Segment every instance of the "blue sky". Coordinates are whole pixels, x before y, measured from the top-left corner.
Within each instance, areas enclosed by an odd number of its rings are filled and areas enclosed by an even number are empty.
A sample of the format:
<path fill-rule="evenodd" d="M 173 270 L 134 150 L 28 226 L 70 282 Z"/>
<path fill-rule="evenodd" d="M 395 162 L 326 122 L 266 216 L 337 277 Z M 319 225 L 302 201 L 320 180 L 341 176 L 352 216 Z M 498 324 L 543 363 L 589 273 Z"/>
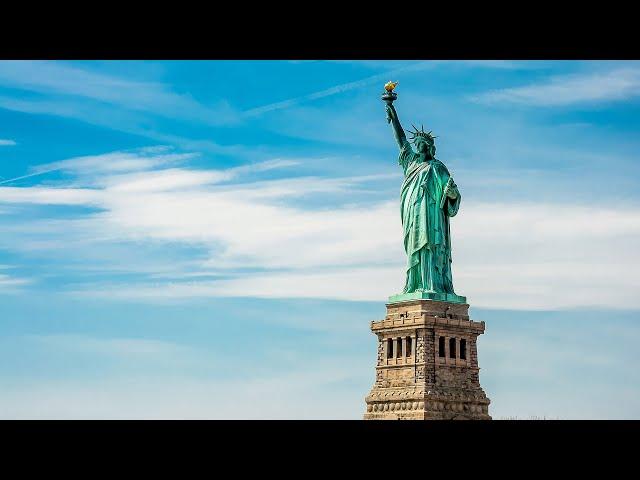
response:
<path fill-rule="evenodd" d="M 640 63 L 614 61 L 64 61 L 0 61 L 0 418 L 361 418 L 373 379 L 376 343 L 368 322 L 384 317 L 384 301 L 402 288 L 404 263 L 398 202 L 401 179 L 396 146 L 379 97 L 386 80 L 399 80 L 397 108 L 403 126 L 422 123 L 437 136 L 437 154 L 454 176 L 463 196 L 460 213 L 452 220 L 453 278 L 457 293 L 468 296 L 473 319 L 486 321 L 487 333 L 478 340 L 482 384 L 490 399 L 493 418 L 640 418 L 640 376 L 637 372 L 640 298 L 640 163 Z"/>

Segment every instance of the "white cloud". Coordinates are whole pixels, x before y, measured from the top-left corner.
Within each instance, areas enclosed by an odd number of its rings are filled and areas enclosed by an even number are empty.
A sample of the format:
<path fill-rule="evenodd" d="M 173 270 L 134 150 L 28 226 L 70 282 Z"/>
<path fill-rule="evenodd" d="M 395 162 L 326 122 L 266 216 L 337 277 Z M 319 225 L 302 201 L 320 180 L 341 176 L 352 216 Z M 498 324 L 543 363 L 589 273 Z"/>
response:
<path fill-rule="evenodd" d="M 545 81 L 528 85 L 491 91 L 473 97 L 474 100 L 482 103 L 495 104 L 503 103 L 542 106 L 563 106 L 580 103 L 622 100 L 640 95 L 640 68 L 628 67 L 623 67 L 612 70 L 557 76 Z"/>
<path fill-rule="evenodd" d="M 0 294 L 10 294 L 19 293 L 23 291 L 26 286 L 32 283 L 32 280 L 25 278 L 17 277 L 6 274 L 0 273 Z"/>
<path fill-rule="evenodd" d="M 145 171 L 163 166 L 184 162 L 197 156 L 195 153 L 170 153 L 171 148 L 164 146 L 157 146 L 139 149 L 134 151 L 120 151 L 97 155 L 76 157 L 56 162 L 41 164 L 31 168 L 31 172 L 25 175 L 0 181 L 0 185 L 28 178 L 59 171 L 69 174 L 87 176 L 96 176 L 110 173 Z"/>
<path fill-rule="evenodd" d="M 115 152 L 99 155 L 77 157 L 57 162 L 40 165 L 34 168 L 34 173 L 38 173 L 59 170 L 75 174 L 95 174 L 125 172 L 148 170 L 169 164 L 179 163 L 198 156 L 193 153 L 165 153 L 169 148 L 157 147 L 149 149 L 142 149 L 138 151 L 126 152 Z"/>
<path fill-rule="evenodd" d="M 129 151 L 119 151 L 98 155 L 76 157 L 56 162 L 41 164 L 31 168 L 31 172 L 21 176 L 0 181 L 0 185 L 9 183 L 54 172 L 61 172 L 82 177 L 86 184 L 89 178 L 95 177 L 90 185 L 108 186 L 115 185 L 119 188 L 147 188 L 153 190 L 155 185 L 161 186 L 165 180 L 168 187 L 177 188 L 224 181 L 245 174 L 260 172 L 297 165 L 298 161 L 290 159 L 273 159 L 218 171 L 204 171 L 169 169 L 157 170 L 162 167 L 167 167 L 183 163 L 199 155 L 195 153 L 171 153 L 172 148 L 160 145 Z"/>
<path fill-rule="evenodd" d="M 138 173 L 110 176 L 99 180 L 99 182 L 112 191 L 125 192 L 159 192 L 184 189 L 190 187 L 195 187 L 222 182 L 233 178 L 233 174 L 228 171 L 193 171 L 182 169 L 171 168 L 149 172 L 147 171 Z"/>
<path fill-rule="evenodd" d="M 132 283 L 74 286 L 74 293 L 155 301 L 214 296 L 303 297 L 382 301 L 402 288 L 405 263 L 397 199 L 369 202 L 367 191 L 360 189 L 376 176 L 333 178 L 298 177 L 267 181 L 243 181 L 249 173 L 294 164 L 286 159 L 227 170 L 192 170 L 178 167 L 162 168 L 170 154 L 161 148 L 141 158 L 112 155 L 89 157 L 59 163 L 76 174 L 75 187 L 0 187 L 0 203 L 47 205 L 88 205 L 100 210 L 71 219 L 44 219 L 6 225 L 0 247 L 59 256 L 72 255 L 76 264 L 85 258 L 85 269 L 99 259 L 101 250 L 107 255 L 95 268 L 108 272 L 108 261 L 118 261 L 109 247 L 113 243 L 132 245 L 126 263 L 118 262 L 119 269 L 161 274 L 151 282 L 142 280 Z M 636 246 L 640 241 L 640 210 L 634 207 L 588 207 L 566 203 L 463 203 L 461 211 L 452 221 L 454 283 L 459 294 L 466 295 L 473 306 L 538 309 L 589 306 L 640 308 L 640 258 Z M 145 244 L 167 249 L 177 245 L 197 247 L 201 254 L 191 262 L 177 262 L 172 276 L 165 259 L 159 259 L 157 272 L 148 258 L 136 259 L 135 251 Z M 348 198 L 331 205 L 310 207 L 307 202 L 331 197 Z M 102 169 L 99 181 L 90 176 L 94 169 Z M 89 182 L 92 188 L 81 188 L 82 182 Z"/>
<path fill-rule="evenodd" d="M 96 205 L 100 203 L 101 192 L 90 189 L 59 188 L 39 187 L 19 188 L 21 187 L 0 187 L 0 203 L 21 203 L 32 204 L 55 205 Z"/>
<path fill-rule="evenodd" d="M 0 146 L 15 146 L 16 144 L 17 143 L 13 140 L 7 139 L 0 139 Z"/>

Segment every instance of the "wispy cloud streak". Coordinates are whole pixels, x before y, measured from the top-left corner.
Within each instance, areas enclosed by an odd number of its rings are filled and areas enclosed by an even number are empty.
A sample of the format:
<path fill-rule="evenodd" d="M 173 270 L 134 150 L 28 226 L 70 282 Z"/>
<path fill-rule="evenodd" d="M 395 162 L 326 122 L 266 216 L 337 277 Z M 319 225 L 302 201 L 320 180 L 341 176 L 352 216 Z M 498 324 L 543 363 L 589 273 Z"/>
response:
<path fill-rule="evenodd" d="M 199 170 L 165 165 L 164 159 L 171 154 L 161 149 L 139 156 L 114 154 L 77 158 L 64 164 L 75 177 L 67 187 L 0 187 L 0 204 L 61 205 L 83 205 L 98 208 L 71 220 L 40 220 L 4 226 L 5 239 L 0 240 L 0 247 L 30 252 L 47 250 L 63 257 L 69 252 L 76 261 L 86 256 L 85 269 L 98 259 L 97 270 L 114 258 L 99 259 L 100 253 L 114 243 L 157 245 L 173 249 L 178 245 L 200 248 L 201 258 L 189 266 L 190 274 L 205 272 L 220 278 L 185 281 L 183 267 L 167 272 L 164 260 L 156 271 L 143 261 L 148 276 L 132 283 L 76 286 L 73 294 L 153 301 L 215 296 L 305 297 L 360 300 L 380 300 L 401 287 L 404 259 L 399 235 L 401 228 L 395 199 L 380 197 L 379 201 L 357 201 L 369 195 L 360 186 L 387 178 L 379 175 L 334 178 L 296 177 L 268 180 L 245 175 L 293 165 L 295 161 L 282 159 L 224 170 Z M 509 203 L 468 204 L 452 223 L 456 282 L 459 292 L 473 298 L 476 305 L 507 308 L 562 308 L 587 304 L 639 306 L 636 293 L 640 280 L 631 265 L 640 265 L 640 258 L 634 248 L 640 237 L 640 214 L 634 207 L 593 209 L 572 205 Z M 307 200 L 348 193 L 346 199 L 328 207 L 306 208 Z M 102 165 L 108 159 L 121 159 L 122 164 Z M 134 271 L 140 261 L 132 255 L 130 270 Z M 152 279 L 153 273 L 163 273 L 165 280 Z M 103 169 L 97 178 L 92 175 L 98 166 Z M 603 251 L 600 246 L 606 238 L 609 248 Z"/>
<path fill-rule="evenodd" d="M 536 106 L 564 106 L 589 102 L 615 101 L 640 96 L 640 68 L 625 67 L 612 70 L 559 76 L 541 82 L 528 85 L 491 91 L 472 97 L 474 101 L 493 105 L 503 103 Z"/>
<path fill-rule="evenodd" d="M 109 173 L 115 174 L 121 172 L 142 171 L 163 166 L 182 162 L 195 157 L 197 153 L 170 153 L 171 148 L 166 146 L 155 146 L 127 152 L 120 151 L 99 155 L 76 157 L 56 162 L 39 165 L 31 168 L 32 172 L 28 174 L 0 181 L 0 185 L 50 173 L 62 171 L 70 174 L 95 175 Z"/>
<path fill-rule="evenodd" d="M 223 101 L 213 106 L 204 105 L 189 95 L 176 93 L 163 83 L 151 81 L 139 81 L 98 72 L 57 61 L 0 61 L 0 85 L 33 92 L 58 99 L 53 101 L 46 98 L 33 102 L 25 101 L 5 96 L 0 101 L 3 107 L 19 110 L 37 109 L 66 111 L 67 115 L 81 113 L 87 105 L 76 105 L 64 102 L 59 99 L 73 98 L 115 106 L 125 110 L 153 113 L 161 116 L 194 120 L 208 124 L 224 124 L 233 123 L 238 120 L 237 114 L 229 104 Z"/>

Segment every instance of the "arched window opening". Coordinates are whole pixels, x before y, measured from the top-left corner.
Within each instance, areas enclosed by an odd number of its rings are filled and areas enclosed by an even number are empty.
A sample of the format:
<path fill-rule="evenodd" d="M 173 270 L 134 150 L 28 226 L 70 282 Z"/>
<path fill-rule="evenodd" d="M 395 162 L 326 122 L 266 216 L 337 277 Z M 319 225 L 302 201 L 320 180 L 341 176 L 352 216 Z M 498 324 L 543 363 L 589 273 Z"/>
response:
<path fill-rule="evenodd" d="M 439 339 L 439 350 L 438 348 L 439 353 L 439 357 L 445 357 L 445 338 L 444 336 L 440 336 Z"/>
<path fill-rule="evenodd" d="M 456 358 L 456 339 L 454 338 L 450 338 L 449 343 L 449 354 L 450 358 Z"/>
<path fill-rule="evenodd" d="M 460 358 L 462 359 L 466 359 L 466 339 L 461 339 L 460 342 Z"/>

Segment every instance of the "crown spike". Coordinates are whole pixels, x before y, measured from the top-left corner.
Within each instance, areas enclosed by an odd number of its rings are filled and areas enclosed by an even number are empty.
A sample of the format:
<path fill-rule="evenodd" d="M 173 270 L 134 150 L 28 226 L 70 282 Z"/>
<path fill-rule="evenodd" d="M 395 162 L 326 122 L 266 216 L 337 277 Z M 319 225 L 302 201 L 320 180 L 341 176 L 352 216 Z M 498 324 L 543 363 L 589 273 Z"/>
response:
<path fill-rule="evenodd" d="M 410 140 L 415 143 L 415 140 L 419 137 L 426 139 L 433 144 L 435 139 L 437 137 L 433 135 L 431 129 L 428 133 L 424 131 L 424 126 L 422 123 L 420 130 L 411 122 L 411 126 L 413 127 L 413 131 L 406 129 L 405 130 L 410 136 Z"/>

